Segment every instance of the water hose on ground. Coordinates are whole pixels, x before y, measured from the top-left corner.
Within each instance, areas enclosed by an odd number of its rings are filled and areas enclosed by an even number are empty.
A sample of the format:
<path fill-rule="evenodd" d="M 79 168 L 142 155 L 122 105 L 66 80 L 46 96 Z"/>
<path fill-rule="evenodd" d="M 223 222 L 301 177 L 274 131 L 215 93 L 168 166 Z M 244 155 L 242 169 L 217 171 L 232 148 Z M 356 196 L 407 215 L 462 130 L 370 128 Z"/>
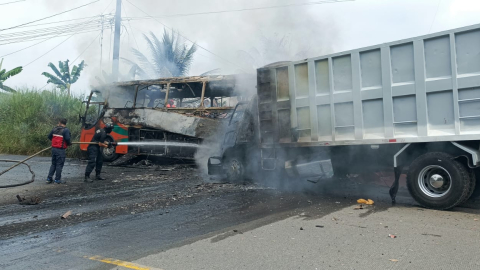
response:
<path fill-rule="evenodd" d="M 28 184 L 33 183 L 35 178 L 35 174 L 32 170 L 30 166 L 26 163 L 25 162 L 34 157 L 46 151 L 51 149 L 53 147 L 48 147 L 30 156 L 25 159 L 20 161 L 16 160 L 0 160 L 0 162 L 16 162 L 16 164 L 12 166 L 1 172 L 0 171 L 0 176 L 6 173 L 16 167 L 22 164 L 26 165 L 32 175 L 32 176 L 31 180 L 22 183 L 7 185 L 0 185 L 0 188 L 7 188 L 20 186 Z M 99 143 L 83 142 L 74 142 L 71 144 L 97 144 Z"/>

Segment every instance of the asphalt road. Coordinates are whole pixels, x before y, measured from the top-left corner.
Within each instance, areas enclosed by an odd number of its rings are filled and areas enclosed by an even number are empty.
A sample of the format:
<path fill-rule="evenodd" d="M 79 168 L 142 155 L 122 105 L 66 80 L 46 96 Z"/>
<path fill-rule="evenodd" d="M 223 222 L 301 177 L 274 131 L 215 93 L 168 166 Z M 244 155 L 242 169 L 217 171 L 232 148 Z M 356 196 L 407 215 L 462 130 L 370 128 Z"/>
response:
<path fill-rule="evenodd" d="M 358 176 L 354 175 L 346 179 L 325 180 L 317 183 L 293 183 L 282 191 L 259 184 L 241 185 L 206 183 L 195 168 L 185 165 L 116 168 L 106 167 L 107 180 L 85 185 L 81 178 L 85 163 L 73 160 L 65 167 L 67 185 L 47 185 L 40 181 L 27 186 L 0 191 L 0 269 L 280 269 L 480 269 L 478 257 L 480 226 L 479 205 L 475 199 L 451 211 L 435 211 L 418 207 L 408 194 L 402 182 L 396 206 L 392 206 L 388 196 L 391 174 L 385 173 Z M 38 158 L 30 162 L 38 176 L 48 171 L 48 158 Z M 26 198 L 39 197 L 42 202 L 37 205 L 19 205 L 16 201 L 16 193 Z M 374 206 L 356 210 L 356 200 L 361 197 L 375 200 Z M 23 172 L 19 170 L 7 181 L 19 181 Z M 59 217 L 69 210 L 73 213 L 64 220 Z"/>

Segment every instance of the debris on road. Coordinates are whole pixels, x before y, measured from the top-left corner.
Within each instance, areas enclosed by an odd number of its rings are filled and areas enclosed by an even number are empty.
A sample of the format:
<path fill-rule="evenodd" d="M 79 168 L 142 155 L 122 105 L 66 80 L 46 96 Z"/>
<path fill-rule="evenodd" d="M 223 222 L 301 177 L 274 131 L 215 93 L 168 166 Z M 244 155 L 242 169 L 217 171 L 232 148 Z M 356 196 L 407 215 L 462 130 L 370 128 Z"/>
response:
<path fill-rule="evenodd" d="M 354 208 L 354 210 L 357 210 L 364 209 L 362 204 L 360 204 L 360 205 Z"/>
<path fill-rule="evenodd" d="M 441 235 L 435 234 L 424 233 L 421 235 L 428 236 L 441 237 Z"/>
<path fill-rule="evenodd" d="M 397 237 L 396 235 L 390 234 L 388 236 L 393 239 Z"/>
<path fill-rule="evenodd" d="M 61 216 L 61 219 L 65 219 L 72 214 L 72 211 L 70 210 L 68 211 Z"/>
<path fill-rule="evenodd" d="M 367 200 L 363 199 L 359 199 L 358 198 L 357 203 L 362 204 L 369 205 L 373 205 L 374 203 L 374 201 L 370 199 Z"/>
<path fill-rule="evenodd" d="M 398 260 L 396 259 L 390 259 L 391 262 L 398 262 Z"/>
<path fill-rule="evenodd" d="M 36 196 L 29 199 L 24 198 L 26 197 L 21 197 L 20 195 L 16 195 L 16 197 L 19 202 L 19 204 L 24 205 L 36 205 L 40 203 L 41 201 L 41 199 L 40 198 Z"/>
<path fill-rule="evenodd" d="M 303 227 L 300 227 L 300 230 L 303 230 Z"/>
<path fill-rule="evenodd" d="M 320 228 L 324 228 L 324 226 L 322 225 L 317 225 L 314 227 Z"/>

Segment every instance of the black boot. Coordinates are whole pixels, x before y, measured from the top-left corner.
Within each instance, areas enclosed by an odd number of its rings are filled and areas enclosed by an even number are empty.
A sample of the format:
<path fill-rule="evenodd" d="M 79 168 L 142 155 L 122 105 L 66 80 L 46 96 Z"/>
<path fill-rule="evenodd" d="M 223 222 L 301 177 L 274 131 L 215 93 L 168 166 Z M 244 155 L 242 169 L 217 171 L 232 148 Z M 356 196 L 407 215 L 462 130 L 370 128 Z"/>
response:
<path fill-rule="evenodd" d="M 106 180 L 106 179 L 100 176 L 100 174 L 97 174 L 95 179 L 98 180 Z"/>
<path fill-rule="evenodd" d="M 85 175 L 84 182 L 90 183 L 94 181 L 92 179 L 91 180 L 89 176 Z"/>

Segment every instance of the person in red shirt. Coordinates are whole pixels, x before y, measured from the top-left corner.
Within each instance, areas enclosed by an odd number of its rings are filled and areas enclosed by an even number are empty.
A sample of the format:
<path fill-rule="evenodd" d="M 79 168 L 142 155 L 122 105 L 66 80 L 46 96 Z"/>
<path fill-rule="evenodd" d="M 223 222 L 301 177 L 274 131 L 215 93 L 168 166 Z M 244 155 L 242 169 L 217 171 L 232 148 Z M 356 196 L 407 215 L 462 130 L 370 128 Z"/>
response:
<path fill-rule="evenodd" d="M 64 117 L 59 120 L 58 126 L 52 129 L 52 130 L 48 136 L 48 139 L 51 140 L 52 152 L 52 162 L 47 179 L 47 184 L 53 183 L 53 176 L 55 173 L 55 183 L 59 184 L 66 183 L 61 181 L 61 176 L 66 157 L 66 148 L 71 145 L 71 135 L 69 129 L 66 127 L 67 121 Z"/>

